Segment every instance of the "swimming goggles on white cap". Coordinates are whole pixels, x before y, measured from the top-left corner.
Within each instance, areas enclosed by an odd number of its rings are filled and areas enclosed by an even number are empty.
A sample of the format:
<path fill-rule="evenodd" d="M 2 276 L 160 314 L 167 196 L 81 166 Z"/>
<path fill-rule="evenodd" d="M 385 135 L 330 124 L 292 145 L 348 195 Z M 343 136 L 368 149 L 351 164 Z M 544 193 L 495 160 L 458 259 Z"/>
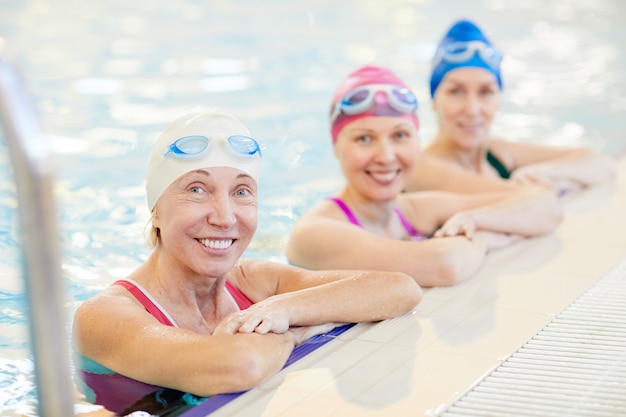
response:
<path fill-rule="evenodd" d="M 163 153 L 164 159 L 170 155 L 178 159 L 196 159 L 202 157 L 207 151 L 210 142 L 210 138 L 200 135 L 183 136 L 176 140 L 165 149 Z M 229 145 L 229 149 L 234 152 L 236 156 L 245 157 L 252 157 L 258 152 L 259 156 L 262 156 L 261 151 L 261 147 L 255 139 L 244 135 L 232 135 L 226 139 Z"/>
<path fill-rule="evenodd" d="M 246 135 L 247 130 L 234 119 L 220 114 L 202 114 L 198 116 L 192 115 L 175 123 L 173 128 L 167 130 L 159 137 L 150 157 L 146 182 L 146 189 L 149 208 L 151 211 L 164 190 L 179 177 L 193 170 L 204 169 L 214 167 L 229 167 L 241 170 L 257 181 L 259 172 L 262 146 L 254 139 Z M 206 131 L 207 135 L 194 133 Z"/>
<path fill-rule="evenodd" d="M 433 61 L 433 66 L 437 66 L 442 60 L 452 64 L 464 63 L 472 59 L 477 52 L 484 63 L 493 68 L 497 68 L 502 61 L 503 57 L 499 51 L 482 41 L 475 40 L 473 41 L 461 41 L 448 44 L 439 48 Z"/>
<path fill-rule="evenodd" d="M 418 102 L 416 97 L 409 89 L 393 85 L 383 84 L 372 84 L 357 88 L 349 92 L 339 101 L 334 105 L 330 118 L 331 125 L 341 113 L 351 116 L 363 113 L 369 110 L 374 104 L 376 93 L 383 92 L 387 95 L 387 103 L 395 111 L 405 114 L 410 114 L 415 112 L 418 107 Z"/>

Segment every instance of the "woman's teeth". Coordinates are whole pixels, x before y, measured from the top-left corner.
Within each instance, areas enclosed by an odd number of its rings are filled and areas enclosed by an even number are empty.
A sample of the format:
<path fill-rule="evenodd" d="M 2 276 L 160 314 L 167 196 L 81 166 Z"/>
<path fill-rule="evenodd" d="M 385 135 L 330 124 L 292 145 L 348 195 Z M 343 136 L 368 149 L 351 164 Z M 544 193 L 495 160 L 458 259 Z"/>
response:
<path fill-rule="evenodd" d="M 224 249 L 228 248 L 232 245 L 233 241 L 232 239 L 224 240 L 198 239 L 200 243 L 201 243 L 206 247 L 214 249 Z"/>

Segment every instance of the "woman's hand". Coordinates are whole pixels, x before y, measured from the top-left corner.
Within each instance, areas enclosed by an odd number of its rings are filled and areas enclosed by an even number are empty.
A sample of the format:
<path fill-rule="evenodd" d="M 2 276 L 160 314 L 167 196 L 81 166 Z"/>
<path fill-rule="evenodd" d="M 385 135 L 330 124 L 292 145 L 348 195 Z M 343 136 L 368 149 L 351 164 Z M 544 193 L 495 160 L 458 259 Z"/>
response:
<path fill-rule="evenodd" d="M 435 232 L 433 236 L 438 238 L 442 237 L 465 236 L 469 239 L 472 239 L 476 231 L 476 223 L 468 213 L 460 212 L 451 217 Z"/>
<path fill-rule="evenodd" d="M 223 334 L 250 333 L 254 332 L 264 334 L 271 332 L 276 333 L 284 333 L 288 331 L 290 326 L 290 319 L 287 309 L 281 306 L 278 297 L 271 297 L 253 305 L 247 309 L 230 314 L 221 321 L 215 329 L 214 334 Z"/>
<path fill-rule="evenodd" d="M 562 195 L 571 192 L 575 192 L 579 191 L 583 188 L 582 184 L 574 180 L 566 178 L 557 178 L 549 176 L 539 165 L 532 165 L 520 168 L 514 171 L 511 176 L 511 180 L 517 184 L 522 185 L 542 186 L 551 190 L 558 195 Z"/>
<path fill-rule="evenodd" d="M 510 178 L 514 183 L 521 185 L 526 185 L 541 186 L 546 188 L 553 189 L 553 180 L 543 168 L 540 164 L 535 164 L 533 165 L 529 165 L 518 168 L 513 171 Z"/>
<path fill-rule="evenodd" d="M 213 334 L 260 333 L 258 334 L 277 333 L 291 333 L 294 338 L 294 342 L 295 346 L 299 345 L 312 337 L 329 331 L 341 324 L 335 323 L 330 323 L 308 326 L 289 327 L 289 318 L 284 308 L 280 308 L 280 305 L 274 297 L 269 298 L 253 305 L 247 309 L 230 314 L 221 321 L 216 328 Z"/>

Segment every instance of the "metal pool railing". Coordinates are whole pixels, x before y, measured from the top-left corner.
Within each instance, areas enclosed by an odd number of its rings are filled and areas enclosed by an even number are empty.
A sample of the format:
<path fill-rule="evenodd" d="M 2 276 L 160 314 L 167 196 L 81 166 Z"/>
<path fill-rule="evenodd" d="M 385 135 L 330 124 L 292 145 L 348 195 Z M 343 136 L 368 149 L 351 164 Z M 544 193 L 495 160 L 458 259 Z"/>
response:
<path fill-rule="evenodd" d="M 8 42 L 0 36 L 0 120 L 7 142 L 17 189 L 22 237 L 24 279 L 28 297 L 30 317 L 30 337 L 34 360 L 39 416 L 66 417 L 74 415 L 74 391 L 71 377 L 70 354 L 67 332 L 64 305 L 65 288 L 61 272 L 59 239 L 55 206 L 52 191 L 52 164 L 48 141 L 43 133 L 37 113 L 16 65 Z"/>

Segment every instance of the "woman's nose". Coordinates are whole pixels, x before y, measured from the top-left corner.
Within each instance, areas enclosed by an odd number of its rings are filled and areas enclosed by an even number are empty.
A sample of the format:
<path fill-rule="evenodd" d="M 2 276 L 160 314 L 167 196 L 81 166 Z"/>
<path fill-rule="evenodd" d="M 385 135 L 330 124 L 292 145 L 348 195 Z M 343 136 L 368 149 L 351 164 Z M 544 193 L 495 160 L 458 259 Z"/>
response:
<path fill-rule="evenodd" d="M 481 104 L 480 101 L 476 95 L 472 94 L 468 94 L 465 98 L 464 104 L 464 108 L 467 113 L 472 114 L 479 114 L 480 112 L 480 108 Z"/>
<path fill-rule="evenodd" d="M 395 160 L 395 150 L 390 140 L 386 139 L 381 139 L 378 143 L 376 147 L 376 157 L 378 161 L 387 162 Z"/>
<path fill-rule="evenodd" d="M 207 217 L 208 223 L 222 229 L 227 229 L 233 226 L 236 222 L 236 218 L 233 205 L 229 196 L 215 196 L 211 201 L 212 207 Z"/>

